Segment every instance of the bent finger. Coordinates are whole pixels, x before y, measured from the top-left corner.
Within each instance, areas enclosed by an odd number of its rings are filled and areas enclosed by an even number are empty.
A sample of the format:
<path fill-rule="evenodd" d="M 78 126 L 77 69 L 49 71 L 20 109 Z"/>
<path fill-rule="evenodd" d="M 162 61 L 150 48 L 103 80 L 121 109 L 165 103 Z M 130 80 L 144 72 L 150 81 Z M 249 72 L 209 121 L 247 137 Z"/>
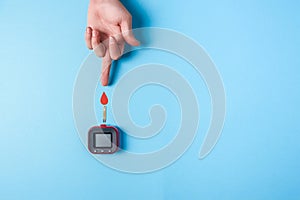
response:
<path fill-rule="evenodd" d="M 96 30 L 93 30 L 92 33 L 92 48 L 93 48 L 96 55 L 100 57 L 103 57 L 105 54 L 105 47 L 100 41 L 100 32 Z"/>
<path fill-rule="evenodd" d="M 106 50 L 105 46 L 100 41 L 99 45 L 94 48 L 94 53 L 99 57 L 104 57 Z"/>
<path fill-rule="evenodd" d="M 91 27 L 87 27 L 86 29 L 85 36 L 86 45 L 91 51 L 92 47 L 91 41 L 92 35 L 92 31 Z"/>
<path fill-rule="evenodd" d="M 94 29 L 93 31 L 92 29 L 92 40 L 91 38 L 92 48 L 95 49 L 100 43 L 100 35 L 99 31 Z"/>
<path fill-rule="evenodd" d="M 132 30 L 132 24 L 131 19 L 127 20 L 123 20 L 121 24 L 120 23 L 121 29 L 121 30 L 123 37 L 127 43 L 133 46 L 138 46 L 140 43 L 135 37 L 133 34 L 131 28 Z"/>
<path fill-rule="evenodd" d="M 116 60 L 121 56 L 121 52 L 119 46 L 117 42 L 114 38 L 115 37 L 110 36 L 112 37 L 109 37 L 109 52 L 111 59 Z"/>
<path fill-rule="evenodd" d="M 117 43 L 120 51 L 120 58 L 122 55 L 124 50 L 125 42 L 125 41 L 122 35 L 121 30 L 122 29 L 119 29 L 117 34 L 113 35 L 113 36 Z"/>

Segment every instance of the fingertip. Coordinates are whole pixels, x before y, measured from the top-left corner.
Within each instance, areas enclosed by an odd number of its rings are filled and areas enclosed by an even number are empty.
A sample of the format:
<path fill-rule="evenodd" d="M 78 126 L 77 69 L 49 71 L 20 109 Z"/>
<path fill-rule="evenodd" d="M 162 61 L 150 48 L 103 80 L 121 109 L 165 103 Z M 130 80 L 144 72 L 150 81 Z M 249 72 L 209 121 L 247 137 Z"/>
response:
<path fill-rule="evenodd" d="M 133 33 L 125 33 L 124 36 L 125 41 L 132 46 L 139 46 L 140 44 L 140 42 L 134 37 Z"/>
<path fill-rule="evenodd" d="M 140 41 L 139 41 L 135 38 L 134 37 L 131 45 L 134 46 L 139 46 L 140 45 Z"/>
<path fill-rule="evenodd" d="M 109 38 L 109 51 L 110 57 L 114 60 L 116 60 L 120 58 L 121 54 L 121 52 L 117 42 L 111 35 Z"/>
<path fill-rule="evenodd" d="M 99 57 L 104 57 L 106 52 L 106 48 L 104 44 L 100 42 L 97 47 L 94 48 L 94 50 L 95 54 Z"/>
<path fill-rule="evenodd" d="M 108 79 L 106 78 L 102 78 L 101 81 L 102 86 L 107 86 L 108 84 Z"/>

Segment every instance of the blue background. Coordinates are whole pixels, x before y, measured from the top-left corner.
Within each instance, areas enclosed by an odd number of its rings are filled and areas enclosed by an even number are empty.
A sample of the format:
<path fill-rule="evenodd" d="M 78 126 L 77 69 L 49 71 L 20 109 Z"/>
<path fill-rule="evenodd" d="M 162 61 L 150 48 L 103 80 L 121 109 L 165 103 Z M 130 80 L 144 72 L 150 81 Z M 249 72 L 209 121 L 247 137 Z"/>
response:
<path fill-rule="evenodd" d="M 224 82 L 227 98 L 227 114 L 223 133 L 217 145 L 207 158 L 198 161 L 197 155 L 210 119 L 209 97 L 201 78 L 195 76 L 192 70 L 181 68 L 175 58 L 166 60 L 164 52 L 140 51 L 133 59 L 125 58 L 119 62 L 121 70 L 115 77 L 115 81 L 132 66 L 151 61 L 151 54 L 156 62 L 167 63 L 188 78 L 197 93 L 202 115 L 202 119 L 198 136 L 189 150 L 174 164 L 158 172 L 137 175 L 119 172 L 106 167 L 90 156 L 80 141 L 75 128 L 72 113 L 72 99 L 73 85 L 81 63 L 89 52 L 85 47 L 84 38 L 88 1 L 23 1 L 1 0 L 0 5 L 0 70 L 0 199 L 195 199 L 300 199 L 300 170 L 300 129 L 299 125 L 300 113 L 299 105 L 300 99 L 300 28 L 299 1 L 202 1 L 166 1 L 130 0 L 125 4 L 132 13 L 135 27 L 152 26 L 174 29 L 194 39 L 205 48 L 217 66 Z M 146 111 L 150 106 L 141 104 L 143 94 L 154 95 L 156 90 L 165 95 L 161 88 L 149 87 L 135 93 L 141 111 L 132 111 L 133 119 L 142 124 L 147 124 Z M 148 145 L 136 145 L 137 151 L 148 151 L 158 148 L 151 141 Z M 176 125 L 178 109 L 171 109 L 174 104 L 170 104 L 169 115 Z M 161 137 L 161 146 L 172 136 Z M 171 94 L 166 93 L 166 99 L 171 98 L 170 103 L 174 100 Z M 197 79 L 201 86 L 196 85 Z M 169 101 L 164 99 L 162 104 Z"/>

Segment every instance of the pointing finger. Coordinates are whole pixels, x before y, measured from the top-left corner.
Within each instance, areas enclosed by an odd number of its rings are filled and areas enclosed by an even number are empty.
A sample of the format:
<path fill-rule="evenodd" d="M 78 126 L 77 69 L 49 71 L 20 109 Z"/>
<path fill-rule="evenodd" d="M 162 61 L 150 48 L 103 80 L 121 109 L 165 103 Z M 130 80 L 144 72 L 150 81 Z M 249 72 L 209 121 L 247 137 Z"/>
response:
<path fill-rule="evenodd" d="M 106 51 L 106 53 L 102 60 L 102 69 L 101 78 L 101 82 L 103 86 L 107 86 L 109 81 L 109 76 L 112 60 L 110 56 L 109 51 Z"/>

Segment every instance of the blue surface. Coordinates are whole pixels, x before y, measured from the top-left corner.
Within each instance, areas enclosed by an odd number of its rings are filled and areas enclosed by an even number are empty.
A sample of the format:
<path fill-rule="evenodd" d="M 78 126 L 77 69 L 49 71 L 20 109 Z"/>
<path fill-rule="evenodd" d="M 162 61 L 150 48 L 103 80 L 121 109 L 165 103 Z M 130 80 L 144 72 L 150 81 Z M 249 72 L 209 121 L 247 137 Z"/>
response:
<path fill-rule="evenodd" d="M 128 70 L 128 66 L 149 61 L 149 55 L 153 55 L 153 59 L 174 66 L 190 80 L 200 82 L 202 86 L 194 89 L 199 93 L 201 110 L 203 114 L 198 136 L 192 146 L 179 160 L 169 167 L 154 173 L 138 175 L 122 173 L 106 167 L 89 155 L 77 136 L 72 115 L 72 98 L 73 84 L 81 63 L 88 53 L 84 41 L 84 34 L 88 1 L 17 1 L 1 0 L 0 5 L 0 67 L 0 135 L 0 199 L 161 199 L 259 199 L 300 199 L 300 171 L 300 128 L 299 123 L 300 109 L 300 28 L 299 1 L 195 1 L 190 1 L 185 5 L 180 1 L 159 1 L 135 0 L 127 1 L 126 5 L 133 15 L 135 27 L 146 26 L 154 26 L 174 29 L 191 37 L 205 48 L 217 66 L 224 82 L 227 98 L 227 115 L 224 129 L 220 141 L 209 156 L 203 160 L 198 160 L 197 156 L 209 118 L 209 97 L 202 80 L 194 76 L 193 72 L 176 66 L 176 59 L 166 60 L 164 52 L 138 52 L 134 59 L 125 59 L 120 61 L 120 65 L 124 65 L 123 70 Z M 149 141 L 148 146 L 135 146 L 138 151 L 147 152 L 168 141 L 168 136 L 153 144 Z M 154 94 L 155 88 L 150 86 L 135 94 L 138 103 L 142 100 L 142 93 Z M 142 108 L 140 112 L 131 111 L 139 124 L 147 123 L 148 119 L 140 117 L 145 113 Z M 176 115 L 179 111 L 171 109 L 168 115 Z M 153 103 L 154 98 L 147 103 Z"/>

